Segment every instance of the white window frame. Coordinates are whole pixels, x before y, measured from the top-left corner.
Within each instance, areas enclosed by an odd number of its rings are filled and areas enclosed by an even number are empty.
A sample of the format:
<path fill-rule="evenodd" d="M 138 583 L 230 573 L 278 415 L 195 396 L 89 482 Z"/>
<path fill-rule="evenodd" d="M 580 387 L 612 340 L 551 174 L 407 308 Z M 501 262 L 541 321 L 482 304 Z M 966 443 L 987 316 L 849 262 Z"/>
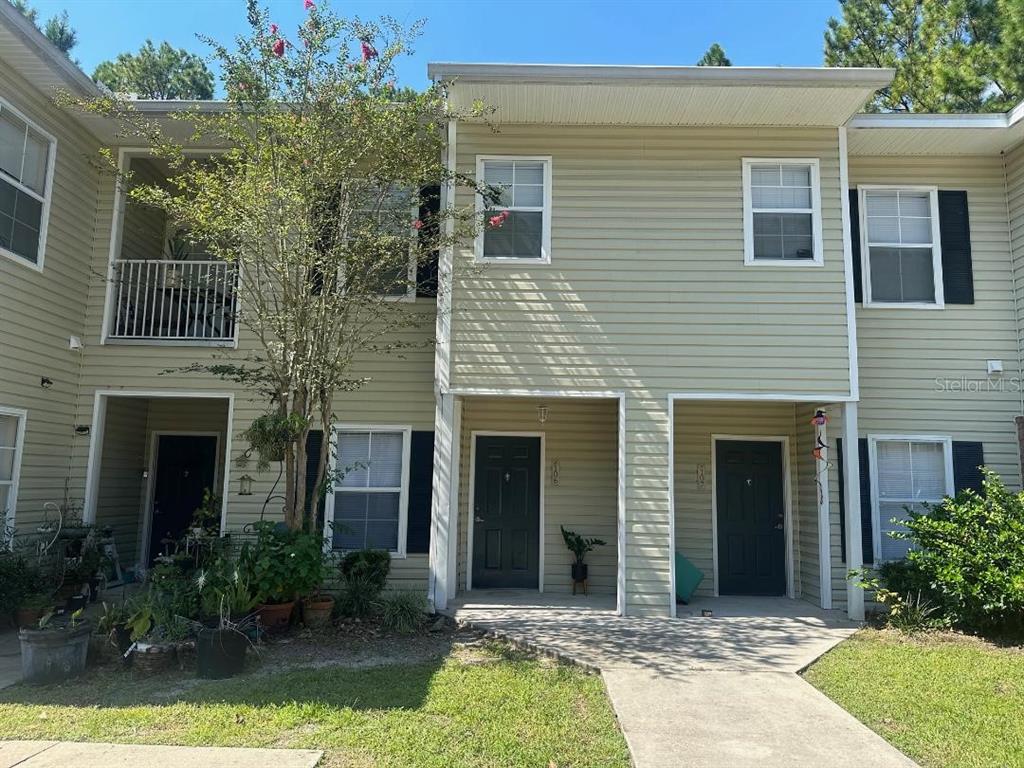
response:
<path fill-rule="evenodd" d="M 743 224 L 744 228 L 744 266 L 784 267 L 824 267 L 823 235 L 822 230 L 820 176 L 820 158 L 797 158 L 785 157 L 761 158 L 743 157 L 742 164 Z M 812 221 L 812 241 L 814 252 L 812 259 L 776 259 L 754 258 L 753 214 L 756 212 L 773 213 L 810 213 Z M 803 166 L 809 166 L 811 181 L 811 209 L 768 208 L 753 209 L 751 171 L 752 165 L 773 164 Z"/>
<path fill-rule="evenodd" d="M 2 522 L 9 527 L 13 527 L 15 522 L 22 458 L 27 420 L 27 411 L 23 409 L 8 407 L 0 405 L 0 416 L 6 416 L 15 418 L 17 422 L 16 428 L 12 474 L 9 486 L 6 515 Z M 5 484 L 9 481 L 0 481 Z"/>
<path fill-rule="evenodd" d="M 417 281 L 417 269 L 418 265 L 416 257 L 417 241 L 417 231 L 414 224 L 419 217 L 419 195 L 416 191 L 412 196 L 415 201 L 410 205 L 408 261 L 408 285 L 405 294 L 388 294 L 383 296 L 385 301 L 408 302 L 415 302 L 418 288 Z"/>
<path fill-rule="evenodd" d="M 402 456 L 401 485 L 399 491 L 399 512 L 397 549 L 390 551 L 392 559 L 405 559 L 407 554 L 408 505 L 412 427 L 407 425 L 363 424 L 334 424 L 331 428 L 329 447 L 328 469 L 334 470 L 338 454 L 338 437 L 340 432 L 382 432 L 401 433 L 403 437 Z M 334 552 L 333 541 L 334 503 L 336 494 L 347 492 L 362 493 L 383 492 L 394 493 L 395 488 L 357 488 L 345 489 L 336 487 L 336 483 L 331 481 L 325 499 L 324 522 L 324 548 L 326 552 Z"/>
<path fill-rule="evenodd" d="M 33 121 L 0 95 L 0 111 L 9 111 L 48 141 L 49 148 L 43 196 L 18 181 L 5 175 L 0 178 L 22 192 L 31 196 L 42 204 L 37 257 L 34 262 L 0 245 L 0 254 L 21 264 L 42 272 L 45 253 L 51 202 L 57 143 L 56 138 Z"/>
<path fill-rule="evenodd" d="M 880 514 L 880 505 L 881 501 L 878 487 L 879 469 L 877 446 L 879 442 L 889 442 L 934 443 L 943 445 L 946 487 L 945 492 L 947 496 L 955 496 L 955 483 L 953 474 L 952 437 L 944 435 L 885 434 L 869 434 L 868 439 L 872 517 L 872 543 L 875 566 L 882 562 L 881 553 L 882 536 Z M 920 503 L 915 500 L 906 500 L 907 504 Z"/>
<path fill-rule="evenodd" d="M 552 156 L 510 155 L 476 155 L 476 178 L 478 183 L 484 183 L 484 166 L 487 161 L 510 161 L 539 162 L 543 163 L 543 181 L 544 205 L 540 207 L 508 206 L 509 211 L 542 212 L 541 254 L 539 258 L 525 257 L 487 257 L 483 256 L 485 231 L 482 227 L 475 238 L 475 261 L 479 264 L 544 265 L 551 265 L 551 222 L 552 200 Z M 479 218 L 488 208 L 482 195 L 477 194 L 476 199 L 476 211 Z"/>
<path fill-rule="evenodd" d="M 914 309 L 944 309 L 945 304 L 944 299 L 940 228 L 938 204 L 938 187 L 929 185 L 858 185 L 859 217 L 863 307 Z M 866 195 L 870 191 L 890 191 L 925 192 L 929 193 L 932 233 L 932 245 L 934 292 L 935 303 L 874 301 L 871 296 L 871 257 L 870 252 Z M 875 247 L 892 247 L 896 248 L 913 247 L 892 243 L 875 243 Z"/>

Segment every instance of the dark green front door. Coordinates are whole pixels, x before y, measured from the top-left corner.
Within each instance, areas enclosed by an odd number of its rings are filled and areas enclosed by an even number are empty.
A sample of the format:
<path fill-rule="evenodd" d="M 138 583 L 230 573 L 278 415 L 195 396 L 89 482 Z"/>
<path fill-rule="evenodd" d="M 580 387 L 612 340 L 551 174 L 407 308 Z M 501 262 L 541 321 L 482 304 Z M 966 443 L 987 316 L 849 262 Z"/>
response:
<path fill-rule="evenodd" d="M 785 513 L 783 495 L 782 443 L 770 441 L 716 441 L 716 491 L 719 592 L 723 595 L 786 595 L 785 541 Z"/>
<path fill-rule="evenodd" d="M 476 446 L 476 467 L 474 480 L 472 581 L 474 588 L 538 588 L 539 579 L 540 437 L 478 436 Z"/>

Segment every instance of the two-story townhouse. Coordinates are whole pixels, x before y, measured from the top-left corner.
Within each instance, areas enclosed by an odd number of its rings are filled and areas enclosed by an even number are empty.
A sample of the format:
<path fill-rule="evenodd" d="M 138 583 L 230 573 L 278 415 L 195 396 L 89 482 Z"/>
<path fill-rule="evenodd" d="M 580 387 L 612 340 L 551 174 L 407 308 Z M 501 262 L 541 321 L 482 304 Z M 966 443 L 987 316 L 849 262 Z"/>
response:
<path fill-rule="evenodd" d="M 782 595 L 862 615 L 862 592 L 845 578 L 849 568 L 901 554 L 884 534 L 903 507 L 975 485 L 982 461 L 1019 487 L 1020 339 L 1019 251 L 1024 243 L 1024 154 L 1020 113 L 981 116 L 858 115 L 891 72 L 872 70 L 437 64 L 430 76 L 454 82 L 448 96 L 461 105 L 478 98 L 495 107 L 493 124 L 451 123 L 446 159 L 452 168 L 504 188 L 505 223 L 440 256 L 438 296 L 408 296 L 425 321 L 416 338 L 437 341 L 399 357 L 367 355 L 358 366 L 367 386 L 339 396 L 335 441 L 344 467 L 361 458 L 378 468 L 343 482 L 326 498 L 324 514 L 354 533 L 338 546 L 375 545 L 393 551 L 393 584 L 426 591 L 438 608 L 468 591 L 513 588 L 563 595 L 573 591 L 560 526 L 607 541 L 590 555 L 589 601 L 607 601 L 620 614 L 671 616 L 675 609 L 676 554 L 704 574 L 697 595 Z M 240 387 L 183 369 L 252 346 L 235 324 L 231 267 L 187 250 L 158 213 L 127 205 L 115 179 L 90 162 L 105 145 L 134 173 L 158 180 L 167 172 L 142 147 L 120 146 L 114 127 L 52 106 L 54 88 L 90 96 L 96 88 L 17 13 L 0 3 L 0 483 L 9 524 L 29 531 L 48 515 L 46 501 L 81 500 L 85 519 L 113 529 L 122 565 L 146 569 L 168 535 L 185 526 L 204 488 L 218 492 L 223 532 L 273 514 L 273 475 L 242 464 L 244 430 L 265 406 Z M 480 205 L 461 189 L 446 189 L 447 204 Z M 183 105 L 140 102 L 137 107 L 157 116 Z"/>

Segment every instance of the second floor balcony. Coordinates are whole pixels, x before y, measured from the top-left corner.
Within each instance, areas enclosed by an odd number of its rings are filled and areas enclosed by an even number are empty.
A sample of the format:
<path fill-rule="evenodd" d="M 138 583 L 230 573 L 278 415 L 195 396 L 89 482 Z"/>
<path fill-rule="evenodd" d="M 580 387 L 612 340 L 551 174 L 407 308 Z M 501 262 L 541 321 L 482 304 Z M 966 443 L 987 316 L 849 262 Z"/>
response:
<path fill-rule="evenodd" d="M 106 302 L 105 337 L 108 343 L 166 345 L 226 346 L 234 344 L 236 339 L 237 275 L 235 266 L 216 259 L 189 237 L 186 231 L 173 227 L 162 210 L 127 202 L 121 194 L 119 214 L 115 217 L 113 259 L 110 265 Z M 158 184 L 167 178 L 167 166 L 152 157 L 139 155 L 126 158 L 125 162 L 132 179 Z"/>

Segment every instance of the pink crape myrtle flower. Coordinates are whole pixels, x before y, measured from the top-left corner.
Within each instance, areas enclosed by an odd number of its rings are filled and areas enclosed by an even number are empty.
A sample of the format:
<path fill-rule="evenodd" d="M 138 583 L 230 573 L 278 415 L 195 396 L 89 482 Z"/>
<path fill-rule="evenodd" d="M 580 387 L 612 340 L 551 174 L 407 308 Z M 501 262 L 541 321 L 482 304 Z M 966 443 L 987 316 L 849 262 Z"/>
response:
<path fill-rule="evenodd" d="M 316 8 L 315 3 L 311 0 L 304 0 L 304 9 L 308 11 Z"/>
<path fill-rule="evenodd" d="M 424 224 L 420 219 L 418 219 L 413 222 L 413 225 L 414 229 L 419 230 L 423 228 Z"/>
<path fill-rule="evenodd" d="M 270 34 L 275 37 L 278 33 L 279 28 L 277 24 L 273 23 L 270 26 Z"/>
<path fill-rule="evenodd" d="M 361 49 L 362 59 L 364 63 L 369 61 L 378 57 L 378 51 L 367 41 L 361 41 Z"/>
<path fill-rule="evenodd" d="M 285 41 L 282 39 L 278 39 L 273 43 L 272 50 L 273 54 L 278 57 L 283 57 L 285 50 Z"/>
<path fill-rule="evenodd" d="M 510 212 L 506 210 L 498 214 L 489 218 L 488 220 L 489 224 L 492 228 L 500 228 L 510 216 Z"/>

